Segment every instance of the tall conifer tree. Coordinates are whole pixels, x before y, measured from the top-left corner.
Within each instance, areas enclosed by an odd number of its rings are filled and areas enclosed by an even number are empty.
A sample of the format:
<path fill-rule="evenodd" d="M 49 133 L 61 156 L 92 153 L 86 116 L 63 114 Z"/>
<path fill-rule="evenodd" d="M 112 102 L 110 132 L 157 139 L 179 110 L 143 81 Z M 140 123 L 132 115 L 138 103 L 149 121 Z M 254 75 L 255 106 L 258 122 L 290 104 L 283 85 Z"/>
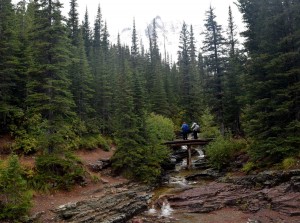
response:
<path fill-rule="evenodd" d="M 131 53 L 131 65 L 133 72 L 133 97 L 134 109 L 135 113 L 137 116 L 137 122 L 139 125 L 139 134 L 143 134 L 142 133 L 144 129 L 145 121 L 146 106 L 145 101 L 145 89 L 143 85 L 143 77 L 141 74 L 143 68 L 141 66 L 141 57 L 139 52 L 138 39 L 136 31 L 135 20 L 133 22 L 132 38 Z"/>
<path fill-rule="evenodd" d="M 91 56 L 92 38 L 92 34 L 90 26 L 88 12 L 87 7 L 86 9 L 83 22 L 82 23 L 81 30 L 82 28 L 82 35 L 84 42 L 85 49 L 87 56 L 88 60 L 91 61 Z"/>
<path fill-rule="evenodd" d="M 19 109 L 16 107 L 20 106 L 15 103 L 19 100 L 15 97 L 20 96 L 15 94 L 20 90 L 21 86 L 17 86 L 20 82 L 18 71 L 18 67 L 20 66 L 18 56 L 17 56 L 20 49 L 19 41 L 18 41 L 16 29 L 16 18 L 15 14 L 11 0 L 4 0 L 0 2 L 0 122 L 1 130 L 8 131 L 8 125 L 12 120 Z"/>
<path fill-rule="evenodd" d="M 168 115 L 169 113 L 168 102 L 167 103 L 166 93 L 164 87 L 164 81 L 162 69 L 161 57 L 158 46 L 158 39 L 156 25 L 156 21 L 157 20 L 153 19 L 152 26 L 152 27 L 148 28 L 151 30 L 149 34 L 150 50 L 150 68 L 149 72 L 150 74 L 148 78 L 148 84 L 149 88 L 148 89 L 151 96 L 150 95 L 151 111 L 152 111 L 158 114 L 164 115 Z"/>
<path fill-rule="evenodd" d="M 239 0 L 241 12 L 248 29 L 243 34 L 246 38 L 245 46 L 249 54 L 247 82 L 247 106 L 245 119 L 247 121 L 245 126 L 248 135 L 254 139 L 255 143 L 251 150 L 256 158 L 267 157 L 273 161 L 278 161 L 287 156 L 299 153 L 299 95 L 300 91 L 299 84 L 300 65 L 299 47 L 300 37 L 299 33 L 300 29 L 299 1 L 286 0 L 282 1 L 277 0 L 273 1 L 249 1 Z"/>
<path fill-rule="evenodd" d="M 92 115 L 95 115 L 94 110 L 92 107 L 92 100 L 93 94 L 92 85 L 93 81 L 90 68 L 88 63 L 85 49 L 83 40 L 82 31 L 79 26 L 79 21 L 77 9 L 77 0 L 72 0 L 70 3 L 70 9 L 68 21 L 67 25 L 72 45 L 71 52 L 72 50 L 71 58 L 71 62 L 69 70 L 69 75 L 72 82 L 71 88 L 76 106 L 76 112 L 80 120 L 85 124 L 89 125 L 91 130 L 95 126 L 91 127 L 93 122 Z"/>
<path fill-rule="evenodd" d="M 242 61 L 243 57 L 237 47 L 238 42 L 236 30 L 236 26 L 234 22 L 231 7 L 229 7 L 228 21 L 227 36 L 227 61 L 226 68 L 224 72 L 224 121 L 226 129 L 235 135 L 240 135 L 242 134 L 240 118 L 241 114 L 241 103 L 240 99 L 242 95 L 242 84 L 241 80 L 243 72 L 242 65 Z"/>
<path fill-rule="evenodd" d="M 185 117 L 183 117 L 184 120 L 190 122 L 192 118 L 193 115 L 191 114 L 192 110 L 191 103 L 192 103 L 191 88 L 192 81 L 190 69 L 191 60 L 189 52 L 190 52 L 190 36 L 186 23 L 184 22 L 182 26 L 182 29 L 180 35 L 180 44 L 178 54 L 178 64 L 179 70 L 181 77 L 180 79 L 181 85 L 180 93 L 181 97 L 181 106 L 182 106 Z"/>
<path fill-rule="evenodd" d="M 222 79 L 224 68 L 224 54 L 223 50 L 224 44 L 224 39 L 222 33 L 222 27 L 216 23 L 216 16 L 214 12 L 214 9 L 210 6 L 209 10 L 206 13 L 205 25 L 204 38 L 202 52 L 205 57 L 206 61 L 205 61 L 208 72 L 211 79 L 211 85 L 207 87 L 209 87 L 212 94 L 211 97 L 211 102 L 210 107 L 212 107 L 216 115 L 218 122 L 220 126 L 220 132 L 224 135 L 224 125 L 223 90 L 223 86 Z"/>
<path fill-rule="evenodd" d="M 62 6 L 59 1 L 45 0 L 35 0 L 35 9 L 34 25 L 30 37 L 32 54 L 34 62 L 34 66 L 30 68 L 29 76 L 28 89 L 27 105 L 29 109 L 30 116 L 39 115 L 43 118 L 41 125 L 41 139 L 40 146 L 48 150 L 49 154 L 56 149 L 65 147 L 72 135 L 71 124 L 74 117 L 73 107 L 75 102 L 72 99 L 72 95 L 69 89 L 70 85 L 70 79 L 68 79 L 69 55 L 69 40 L 67 37 L 67 31 L 63 24 L 63 19 L 60 11 Z"/>

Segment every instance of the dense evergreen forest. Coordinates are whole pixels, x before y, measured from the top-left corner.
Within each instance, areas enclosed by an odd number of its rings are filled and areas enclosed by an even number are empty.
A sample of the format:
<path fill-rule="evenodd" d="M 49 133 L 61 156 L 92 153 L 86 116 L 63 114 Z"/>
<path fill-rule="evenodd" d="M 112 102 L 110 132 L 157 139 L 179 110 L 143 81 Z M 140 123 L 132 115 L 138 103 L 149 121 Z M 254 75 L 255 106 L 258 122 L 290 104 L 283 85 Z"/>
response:
<path fill-rule="evenodd" d="M 152 181 L 160 172 L 160 165 L 168 154 L 160 144 L 163 140 L 173 139 L 175 130 L 179 131 L 182 121 L 190 122 L 195 121 L 200 122 L 204 137 L 221 137 L 226 139 L 243 138 L 247 140 L 247 152 L 255 165 L 278 163 L 289 157 L 300 156 L 299 150 L 300 38 L 300 0 L 238 0 L 237 6 L 241 12 L 246 29 L 241 35 L 246 39 L 242 48 L 238 41 L 235 22 L 230 7 L 228 9 L 228 25 L 224 28 L 217 23 L 213 7 L 206 10 L 205 21 L 199 21 L 204 27 L 202 47 L 199 51 L 195 46 L 196 40 L 199 36 L 194 34 L 192 26 L 184 23 L 179 37 L 178 58 L 176 63 L 170 62 L 167 56 L 163 56 L 158 46 L 158 40 L 155 18 L 148 28 L 149 47 L 141 45 L 136 33 L 135 20 L 132 25 L 132 42 L 129 48 L 119 37 L 117 43 L 110 42 L 108 28 L 102 17 L 100 5 L 95 21 L 90 21 L 87 10 L 82 22 L 78 16 L 76 0 L 70 0 L 70 10 L 66 18 L 61 14 L 62 4 L 57 0 L 41 0 L 21 1 L 14 6 L 10 0 L 0 0 L 0 131 L 1 136 L 10 135 L 15 141 L 8 149 L 18 154 L 36 153 L 41 155 L 37 161 L 37 171 L 45 171 L 45 166 L 52 164 L 68 166 L 73 159 L 70 151 L 81 148 L 92 148 L 100 145 L 108 149 L 109 139 L 116 143 L 117 148 L 113 161 L 114 169 L 145 181 Z"/>

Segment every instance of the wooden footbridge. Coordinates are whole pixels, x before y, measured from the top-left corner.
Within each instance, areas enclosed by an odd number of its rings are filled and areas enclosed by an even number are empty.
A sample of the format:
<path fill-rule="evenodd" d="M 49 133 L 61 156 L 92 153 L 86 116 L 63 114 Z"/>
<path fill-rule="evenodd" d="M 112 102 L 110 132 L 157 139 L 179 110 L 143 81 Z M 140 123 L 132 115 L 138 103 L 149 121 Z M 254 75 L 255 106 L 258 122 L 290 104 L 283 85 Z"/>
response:
<path fill-rule="evenodd" d="M 191 163 L 192 165 L 191 158 L 191 148 L 192 146 L 201 145 L 206 145 L 214 139 L 189 139 L 187 140 L 180 140 L 168 141 L 163 144 L 166 145 L 172 148 L 174 147 L 183 146 L 187 146 L 187 154 L 188 152 L 187 161 L 187 165 L 188 169 L 191 169 Z"/>

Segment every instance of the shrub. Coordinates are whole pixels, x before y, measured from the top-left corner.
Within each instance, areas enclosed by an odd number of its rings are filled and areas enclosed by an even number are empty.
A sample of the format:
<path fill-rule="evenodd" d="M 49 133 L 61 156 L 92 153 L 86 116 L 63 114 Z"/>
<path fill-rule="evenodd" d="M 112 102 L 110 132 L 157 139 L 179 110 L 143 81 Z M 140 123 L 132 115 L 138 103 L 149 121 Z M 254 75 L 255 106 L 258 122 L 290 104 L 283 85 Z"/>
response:
<path fill-rule="evenodd" d="M 219 129 L 214 120 L 214 116 L 210 113 L 208 108 L 206 108 L 203 114 L 200 119 L 200 136 L 203 138 L 213 138 L 218 137 L 220 136 L 220 132 Z"/>
<path fill-rule="evenodd" d="M 43 132 L 42 130 L 45 123 L 42 119 L 42 116 L 37 114 L 31 116 L 24 121 L 20 127 L 15 126 L 11 126 L 12 131 L 15 138 L 15 143 L 13 149 L 16 151 L 21 151 L 25 154 L 36 152 L 40 147 L 40 138 Z"/>
<path fill-rule="evenodd" d="M 163 142 L 167 140 L 171 140 L 175 137 L 174 132 L 175 128 L 173 123 L 172 120 L 160 115 L 157 115 L 153 113 L 152 113 L 147 117 L 146 122 L 146 136 L 148 144 L 151 146 L 159 145 Z"/>
<path fill-rule="evenodd" d="M 206 147 L 206 155 L 207 153 L 209 163 L 215 168 L 219 170 L 226 166 L 230 164 L 230 163 L 233 159 L 236 153 L 246 147 L 246 143 L 240 140 L 227 139 L 223 137 L 218 137 Z"/>
<path fill-rule="evenodd" d="M 64 156 L 55 154 L 48 154 L 37 157 L 36 162 L 36 172 L 30 181 L 30 185 L 35 189 L 39 190 L 62 189 L 69 190 L 74 184 L 82 182 L 85 173 L 83 168 L 75 157 L 69 154 Z"/>
<path fill-rule="evenodd" d="M 254 163 L 250 161 L 245 164 L 244 165 L 242 169 L 243 172 L 248 173 L 254 169 L 256 167 Z"/>
<path fill-rule="evenodd" d="M 23 172 L 21 167 L 17 155 L 10 156 L 6 167 L 3 163 L 0 170 L 0 219 L 7 219 L 11 220 L 16 221 L 27 215 L 32 205 L 31 202 L 32 194 L 28 188 L 26 180 L 22 176 Z"/>
<path fill-rule="evenodd" d="M 108 151 L 109 151 L 110 147 L 107 141 L 104 137 L 99 134 L 95 135 L 93 135 L 82 137 L 80 141 L 80 145 L 79 148 L 90 149 L 90 150 L 95 149 L 101 147 L 103 150 Z"/>
<path fill-rule="evenodd" d="M 140 145 L 135 142 L 124 144 L 119 144 L 117 150 L 112 159 L 114 171 L 122 172 L 126 176 L 147 183 L 154 183 L 161 173 L 161 165 L 165 160 L 168 156 L 170 151 L 166 147 L 162 145 L 162 142 L 173 139 L 174 137 L 174 125 L 171 120 L 160 115 L 158 115 L 151 113 L 146 119 L 145 132 L 147 141 L 147 145 Z M 133 148 L 131 146 L 130 148 L 126 145 L 134 145 L 138 145 Z"/>
<path fill-rule="evenodd" d="M 283 169 L 290 169 L 296 165 L 297 161 L 296 159 L 292 157 L 287 157 L 289 158 L 285 158 L 282 162 L 282 165 Z"/>

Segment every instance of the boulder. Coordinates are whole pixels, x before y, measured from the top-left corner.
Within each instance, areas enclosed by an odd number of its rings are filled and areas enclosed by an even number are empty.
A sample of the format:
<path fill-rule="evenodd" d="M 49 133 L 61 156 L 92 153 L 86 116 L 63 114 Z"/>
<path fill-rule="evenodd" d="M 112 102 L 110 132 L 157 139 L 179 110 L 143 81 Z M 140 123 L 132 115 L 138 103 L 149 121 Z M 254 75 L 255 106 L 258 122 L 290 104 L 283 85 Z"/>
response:
<path fill-rule="evenodd" d="M 147 192 L 148 188 L 134 185 L 136 186 L 128 188 L 123 190 L 116 188 L 113 193 L 111 188 L 102 196 L 84 200 L 59 206 L 59 207 L 52 211 L 56 214 L 56 222 L 60 222 L 62 221 L 66 222 L 79 223 L 95 222 L 110 223 L 118 223 L 125 222 L 130 219 L 134 216 L 146 210 L 148 206 L 148 202 L 151 197 L 150 193 Z"/>

